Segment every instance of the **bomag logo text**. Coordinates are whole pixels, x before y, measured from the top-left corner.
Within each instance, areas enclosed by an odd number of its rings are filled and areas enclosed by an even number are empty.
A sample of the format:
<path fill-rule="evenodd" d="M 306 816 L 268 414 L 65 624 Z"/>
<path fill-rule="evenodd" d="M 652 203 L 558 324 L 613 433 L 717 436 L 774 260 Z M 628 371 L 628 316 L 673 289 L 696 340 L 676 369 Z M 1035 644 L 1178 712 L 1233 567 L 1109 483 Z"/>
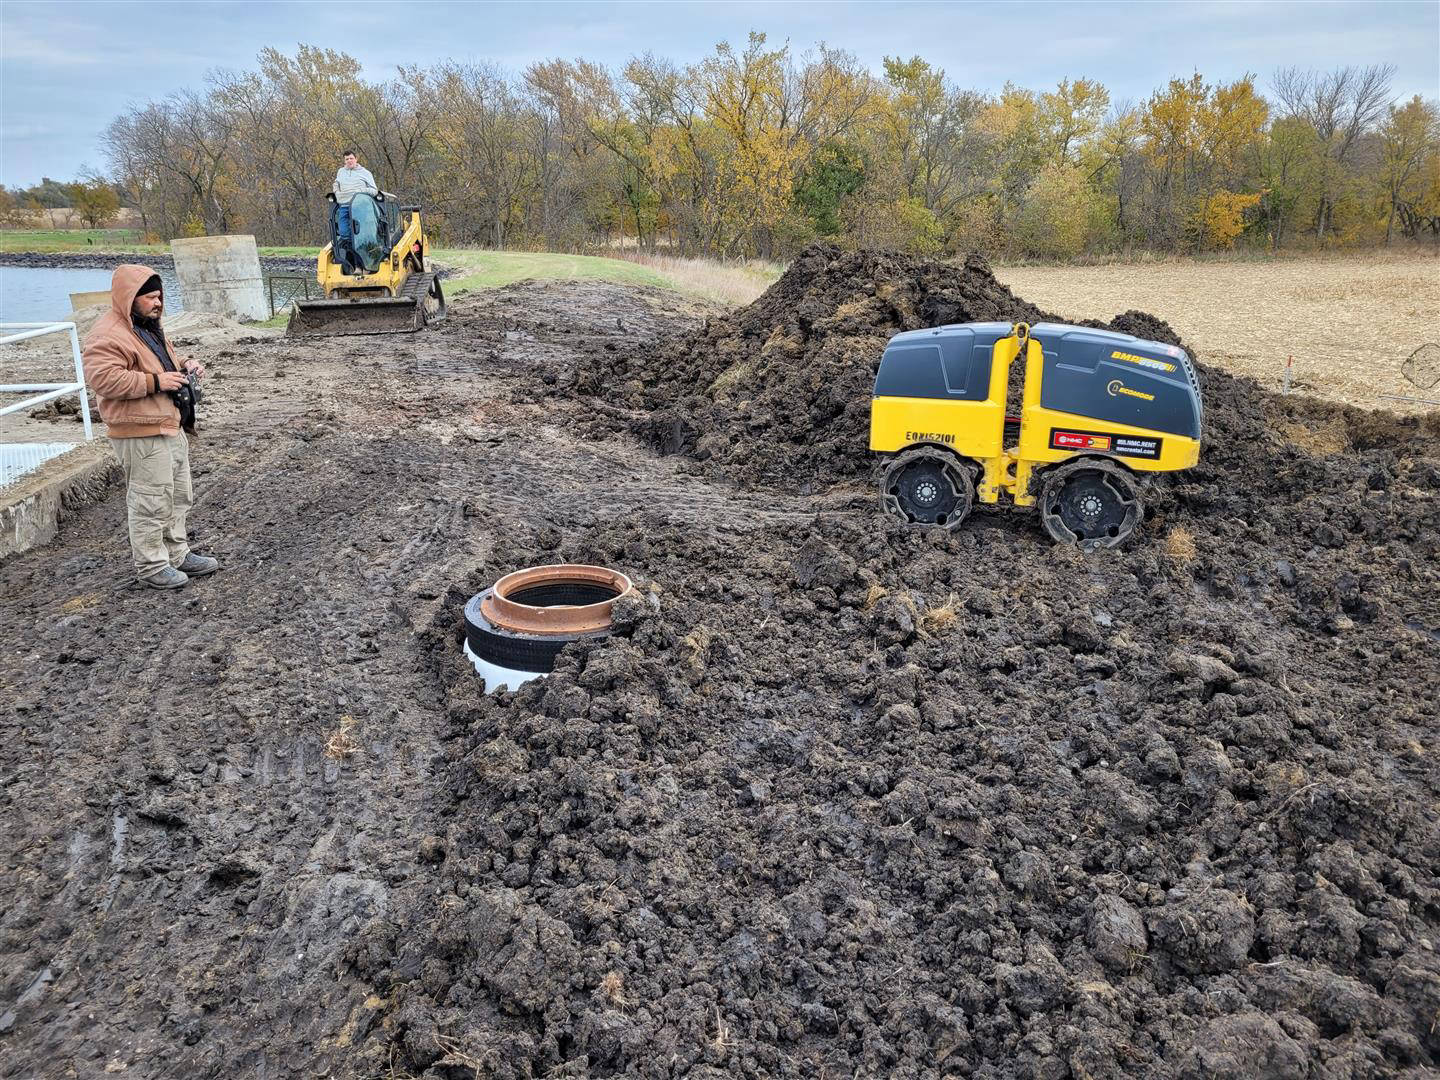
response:
<path fill-rule="evenodd" d="M 1165 361 L 1136 355 L 1121 351 L 1112 351 L 1111 358 L 1124 361 L 1155 370 L 1173 373 L 1176 369 L 1176 365 Z"/>
<path fill-rule="evenodd" d="M 1112 396 L 1125 396 L 1147 401 L 1155 401 L 1155 395 L 1127 387 L 1119 379 L 1109 381 L 1107 385 L 1107 392 Z"/>
<path fill-rule="evenodd" d="M 949 445 L 954 445 L 956 436 L 952 434 L 924 433 L 910 431 L 906 433 L 906 442 L 934 442 Z"/>

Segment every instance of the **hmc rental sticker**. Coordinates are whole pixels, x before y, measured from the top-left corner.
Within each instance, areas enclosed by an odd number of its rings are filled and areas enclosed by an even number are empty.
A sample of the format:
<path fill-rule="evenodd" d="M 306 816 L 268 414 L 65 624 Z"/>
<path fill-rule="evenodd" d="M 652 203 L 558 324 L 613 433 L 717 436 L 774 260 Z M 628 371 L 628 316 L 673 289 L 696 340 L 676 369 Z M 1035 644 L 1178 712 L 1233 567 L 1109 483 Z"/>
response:
<path fill-rule="evenodd" d="M 1071 432 L 1054 429 L 1051 435 L 1051 447 L 1057 449 L 1096 450 L 1109 451 L 1113 445 L 1110 437 L 1096 434 L 1079 432 Z"/>
<path fill-rule="evenodd" d="M 1071 451 L 1092 451 L 1113 453 L 1121 456 L 1156 460 L 1160 458 L 1163 442 L 1160 438 L 1149 436 L 1117 434 L 1117 435 L 1052 428 L 1050 435 L 1050 448 Z"/>

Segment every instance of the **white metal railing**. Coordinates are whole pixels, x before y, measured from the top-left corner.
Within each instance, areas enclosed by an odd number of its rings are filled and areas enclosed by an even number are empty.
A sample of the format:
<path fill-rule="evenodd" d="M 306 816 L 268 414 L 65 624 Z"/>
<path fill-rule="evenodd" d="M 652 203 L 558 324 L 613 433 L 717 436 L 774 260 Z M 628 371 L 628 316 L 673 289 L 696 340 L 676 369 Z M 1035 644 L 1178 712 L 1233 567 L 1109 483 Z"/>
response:
<path fill-rule="evenodd" d="M 0 443 L 0 490 L 37 470 L 48 461 L 76 449 L 76 443 Z"/>
<path fill-rule="evenodd" d="M 52 333 L 68 332 L 74 361 L 75 381 L 70 383 L 34 383 L 0 384 L 0 393 L 20 393 L 31 395 L 14 404 L 0 407 L 0 416 L 15 412 L 59 398 L 78 394 L 86 441 L 93 439 L 89 407 L 77 330 L 74 322 L 51 322 L 47 323 L 0 323 L 0 345 L 10 344 Z"/>

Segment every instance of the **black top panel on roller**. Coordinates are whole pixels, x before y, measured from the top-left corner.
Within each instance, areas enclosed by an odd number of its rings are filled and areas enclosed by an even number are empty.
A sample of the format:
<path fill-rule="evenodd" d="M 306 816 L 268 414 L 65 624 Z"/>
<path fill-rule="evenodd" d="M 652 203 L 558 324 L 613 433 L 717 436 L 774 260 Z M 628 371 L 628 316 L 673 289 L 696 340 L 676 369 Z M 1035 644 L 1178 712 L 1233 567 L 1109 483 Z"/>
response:
<path fill-rule="evenodd" d="M 1199 439 L 1203 420 L 1198 380 L 1191 359 L 1181 348 L 1116 332 L 1052 323 L 1034 325 L 1029 333 L 1043 350 L 1041 403 L 1046 409 Z M 1013 331 L 1009 322 L 960 323 L 903 333 L 889 339 L 875 381 L 874 395 L 885 396 L 980 401 L 988 397 L 993 345 Z"/>
<path fill-rule="evenodd" d="M 882 358 L 874 390 L 875 396 L 890 396 L 980 401 L 988 396 L 993 345 L 1012 331 L 1009 322 L 955 324 L 898 334 L 891 338 Z"/>
<path fill-rule="evenodd" d="M 1198 383 L 1190 357 L 1178 347 L 1110 331 L 1043 322 L 1031 327 L 1031 337 L 1041 344 L 1044 355 L 1040 402 L 1044 408 L 1198 439 L 1202 431 L 1202 409 Z"/>

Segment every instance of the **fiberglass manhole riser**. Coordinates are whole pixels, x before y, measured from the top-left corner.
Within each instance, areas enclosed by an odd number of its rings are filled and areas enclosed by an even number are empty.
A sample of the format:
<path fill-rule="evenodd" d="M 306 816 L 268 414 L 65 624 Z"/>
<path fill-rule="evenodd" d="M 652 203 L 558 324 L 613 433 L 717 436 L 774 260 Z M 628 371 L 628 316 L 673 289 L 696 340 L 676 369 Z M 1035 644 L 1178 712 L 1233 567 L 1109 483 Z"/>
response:
<path fill-rule="evenodd" d="M 604 637 L 610 633 L 613 601 L 633 588 L 626 575 L 603 567 L 575 564 L 560 564 L 523 569 L 502 577 L 494 586 L 472 597 L 465 607 L 465 642 L 462 650 L 485 681 L 487 691 L 515 688 L 552 671 L 556 657 L 565 646 L 575 641 Z"/>

